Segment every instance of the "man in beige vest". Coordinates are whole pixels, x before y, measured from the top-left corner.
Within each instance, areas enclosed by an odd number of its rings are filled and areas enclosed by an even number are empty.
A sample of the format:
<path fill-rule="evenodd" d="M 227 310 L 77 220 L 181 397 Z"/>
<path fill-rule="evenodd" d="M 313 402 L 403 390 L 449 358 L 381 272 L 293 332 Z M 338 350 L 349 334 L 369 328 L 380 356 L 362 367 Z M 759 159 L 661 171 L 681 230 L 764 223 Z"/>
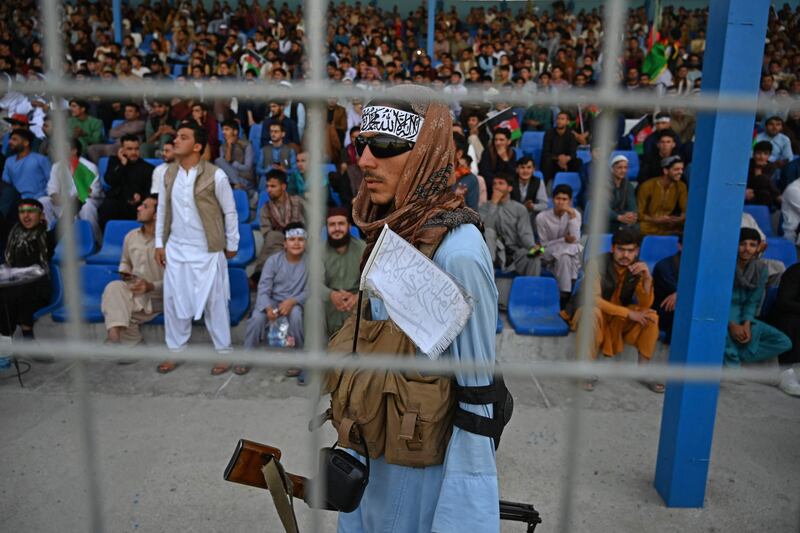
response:
<path fill-rule="evenodd" d="M 238 221 L 231 187 L 225 172 L 202 158 L 208 139 L 206 131 L 192 122 L 184 122 L 179 127 L 174 143 L 174 151 L 177 163 L 170 166 L 165 175 L 159 193 L 161 207 L 158 211 L 155 242 L 157 260 L 166 267 L 164 282 L 164 311 L 166 344 L 171 351 L 178 352 L 184 349 L 190 339 L 192 322 L 205 314 L 205 323 L 217 351 L 223 353 L 231 351 L 230 321 L 228 304 L 230 293 L 226 259 L 235 256 L 239 244 Z M 230 367 L 229 363 L 219 363 L 212 368 L 212 375 L 225 373 Z M 159 373 L 167 373 L 176 367 L 176 362 L 165 362 L 158 366 Z"/>

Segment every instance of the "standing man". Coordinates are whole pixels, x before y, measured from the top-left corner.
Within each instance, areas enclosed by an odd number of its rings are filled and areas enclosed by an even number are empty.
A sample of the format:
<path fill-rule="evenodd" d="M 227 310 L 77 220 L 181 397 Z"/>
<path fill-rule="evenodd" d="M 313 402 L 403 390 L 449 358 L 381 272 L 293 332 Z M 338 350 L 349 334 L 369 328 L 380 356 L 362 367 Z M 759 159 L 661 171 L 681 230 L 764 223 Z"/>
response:
<path fill-rule="evenodd" d="M 101 308 L 104 316 L 108 343 L 135 345 L 141 343 L 143 339 L 138 326 L 149 321 L 163 311 L 163 283 L 164 269 L 156 260 L 154 249 L 157 200 L 156 196 L 148 196 L 137 208 L 137 220 L 143 224 L 140 228 L 131 230 L 124 239 L 119 269 L 122 280 L 110 282 L 103 292 Z"/>
<path fill-rule="evenodd" d="M 333 207 L 328 209 L 326 222 L 327 226 L 327 244 L 325 250 L 323 299 L 325 303 L 326 330 L 329 337 L 339 330 L 347 317 L 352 312 L 356 305 L 360 276 L 360 262 L 365 246 L 364 242 L 351 236 L 347 209 L 339 207 Z"/>
<path fill-rule="evenodd" d="M 445 104 L 430 102 L 431 90 L 407 85 L 389 89 L 389 99 L 371 101 L 363 111 L 361 133 L 356 143 L 364 179 L 354 204 L 353 214 L 355 222 L 367 235 L 364 257 L 368 256 L 385 224 L 413 246 L 436 248 L 432 259 L 437 266 L 454 277 L 474 299 L 475 307 L 465 326 L 441 357 L 492 365 L 495 360 L 494 334 L 497 317 L 497 293 L 490 256 L 478 227 L 479 219 L 451 189 L 456 180 L 452 170 L 454 155 L 449 109 Z M 339 514 L 339 532 L 391 531 L 402 533 L 422 531 L 464 531 L 499 532 L 498 490 L 494 446 L 491 438 L 466 431 L 456 425 L 443 451 L 443 464 L 424 467 L 389 464 L 383 456 L 371 459 L 370 480 L 358 508 L 353 512 Z M 493 383 L 492 373 L 480 369 L 476 372 L 455 372 L 455 379 L 460 386 L 487 386 Z M 483 417 L 492 417 L 491 406 L 461 404 L 462 408 Z M 372 300 L 373 321 L 389 318 L 379 300 Z M 379 120 L 389 116 L 398 116 L 398 121 Z M 402 122 L 409 127 L 391 127 Z"/>
<path fill-rule="evenodd" d="M 174 143 L 177 164 L 171 165 L 165 175 L 159 194 L 160 207 L 157 218 L 155 245 L 156 258 L 161 265 L 166 267 L 164 282 L 164 308 L 166 343 L 171 352 L 180 352 L 186 347 L 191 334 L 192 322 L 205 314 L 205 323 L 216 350 L 221 353 L 230 352 L 231 344 L 229 307 L 230 290 L 226 259 L 235 257 L 239 243 L 238 220 L 230 183 L 222 170 L 201 158 L 208 142 L 207 131 L 198 124 L 186 121 L 179 126 Z M 230 363 L 219 363 L 212 368 L 212 375 L 222 374 L 230 368 Z M 158 372 L 165 373 L 174 370 L 176 363 L 169 361 L 159 365 Z"/>
<path fill-rule="evenodd" d="M 573 285 L 579 274 L 582 264 L 583 246 L 580 242 L 581 235 L 580 230 L 582 222 L 580 213 L 571 206 L 572 200 L 572 188 L 568 185 L 562 184 L 555 187 L 553 191 L 554 208 L 545 210 L 536 217 L 536 228 L 540 244 L 545 248 L 542 257 L 542 264 L 553 272 L 557 281 L 561 295 L 561 303 L 562 307 L 570 297 Z"/>
<path fill-rule="evenodd" d="M 135 220 L 137 215 L 137 209 L 143 198 L 150 193 L 154 167 L 140 157 L 140 141 L 138 137 L 131 134 L 123 137 L 115 158 L 110 161 L 104 178 L 110 188 L 107 192 L 106 197 L 99 206 L 98 213 L 100 228 L 104 230 L 106 223 L 110 220 Z"/>
<path fill-rule="evenodd" d="M 656 179 L 649 180 L 637 188 L 638 221 L 643 235 L 677 235 L 682 233 L 685 219 L 688 199 L 688 191 L 685 183 L 681 181 L 684 168 L 684 164 L 680 156 L 670 156 L 661 161 L 662 175 Z"/>
<path fill-rule="evenodd" d="M 254 349 L 264 340 L 266 325 L 280 317 L 286 317 L 289 323 L 288 335 L 293 338 L 293 347 L 301 349 L 304 345 L 303 311 L 307 296 L 307 275 L 305 253 L 307 234 L 302 223 L 289 223 L 284 232 L 284 250 L 271 256 L 265 264 L 258 283 L 256 303 L 246 328 L 245 349 Z M 296 368 L 290 368 L 285 375 L 296 378 L 301 372 Z M 238 375 L 248 372 L 248 367 L 237 365 L 234 370 Z"/>

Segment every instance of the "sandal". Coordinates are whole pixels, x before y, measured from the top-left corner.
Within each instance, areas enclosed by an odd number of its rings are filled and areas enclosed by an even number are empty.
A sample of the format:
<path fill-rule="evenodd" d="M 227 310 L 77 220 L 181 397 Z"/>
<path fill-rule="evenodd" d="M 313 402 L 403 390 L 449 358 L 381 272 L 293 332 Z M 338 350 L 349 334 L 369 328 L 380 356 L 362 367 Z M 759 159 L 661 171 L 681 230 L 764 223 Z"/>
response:
<path fill-rule="evenodd" d="M 231 368 L 230 364 L 217 363 L 211 370 L 211 375 L 217 376 L 225 373 Z"/>
<path fill-rule="evenodd" d="M 598 378 L 594 377 L 584 381 L 582 385 L 583 389 L 584 390 L 590 392 L 594 390 L 595 385 L 598 380 Z"/>
<path fill-rule="evenodd" d="M 663 394 L 665 391 L 665 384 L 654 381 L 640 381 L 643 385 L 653 392 L 659 394 Z"/>
<path fill-rule="evenodd" d="M 296 377 L 300 375 L 301 371 L 301 369 L 297 368 L 289 368 L 285 373 L 286 378 L 287 377 Z"/>
<path fill-rule="evenodd" d="M 157 372 L 162 374 L 166 374 L 176 369 L 176 368 L 182 364 L 180 362 L 167 361 L 160 363 L 157 367 Z"/>
<path fill-rule="evenodd" d="M 234 365 L 232 371 L 237 375 L 243 375 L 247 374 L 250 370 L 250 367 L 242 365 Z"/>

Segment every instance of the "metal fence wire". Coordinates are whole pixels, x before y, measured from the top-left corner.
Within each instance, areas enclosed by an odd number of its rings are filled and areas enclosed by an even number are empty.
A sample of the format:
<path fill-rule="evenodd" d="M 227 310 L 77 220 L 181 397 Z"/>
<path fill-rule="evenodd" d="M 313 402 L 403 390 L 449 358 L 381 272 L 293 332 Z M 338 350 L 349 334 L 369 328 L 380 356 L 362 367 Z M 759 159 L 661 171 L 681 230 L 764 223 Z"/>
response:
<path fill-rule="evenodd" d="M 75 81 L 64 76 L 63 36 L 60 30 L 62 13 L 58 0 L 42 0 L 46 70 L 45 81 L 10 81 L 6 89 L 30 95 L 45 95 L 52 99 L 53 141 L 55 160 L 66 160 L 69 146 L 63 99 L 84 96 L 107 98 L 126 97 L 237 98 L 243 100 L 293 99 L 303 101 L 307 107 L 306 143 L 310 157 L 308 182 L 322 183 L 326 100 L 333 98 L 358 98 L 364 100 L 380 95 L 388 87 L 365 89 L 330 82 L 324 77 L 327 0 L 305 0 L 307 51 L 310 68 L 306 79 L 289 88 L 274 83 L 218 82 L 105 82 L 101 84 Z M 596 104 L 603 110 L 595 134 L 598 148 L 591 178 L 590 199 L 594 206 L 608 205 L 609 191 L 604 182 L 615 126 L 612 111 L 677 106 L 701 112 L 725 111 L 746 112 L 774 109 L 775 103 L 758 102 L 741 94 L 703 94 L 689 99 L 622 92 L 615 68 L 603 68 L 598 89 L 540 93 L 514 92 L 490 95 L 472 91 L 466 94 L 436 92 L 435 99 L 446 102 L 504 102 L 515 106 Z M 66 304 L 69 314 L 64 341 L 20 344 L 14 346 L 15 353 L 22 355 L 49 355 L 78 361 L 75 372 L 78 400 L 83 471 L 86 475 L 91 531 L 106 531 L 102 509 L 99 478 L 100 471 L 86 369 L 91 361 L 134 359 L 154 362 L 163 359 L 163 354 L 142 348 L 115 347 L 89 342 L 81 325 L 80 284 L 74 232 L 68 227 L 60 236 L 66 251 L 62 266 Z M 562 361 L 511 361 L 501 366 L 507 376 L 558 378 L 578 380 L 593 377 L 614 380 L 657 380 L 669 382 L 717 382 L 730 379 L 764 382 L 774 380 L 774 370 L 748 367 L 733 374 L 721 367 L 662 365 L 599 365 L 575 357 Z M 235 359 L 242 364 L 268 368 L 306 367 L 312 387 L 319 384 L 322 373 L 332 368 L 352 367 L 450 373 L 458 369 L 486 369 L 479 364 L 400 358 L 387 354 L 382 357 L 342 361 L 325 357 L 323 306 L 311 304 L 305 308 L 306 347 L 294 354 L 237 349 Z M 574 508 L 577 468 L 582 426 L 582 395 L 577 393 L 568 414 L 565 469 L 558 521 L 559 531 L 569 531 Z M 308 231 L 309 301 L 321 301 L 323 272 L 323 243 L 320 232 L 326 201 L 322 187 L 311 187 L 308 192 Z M 611 0 L 604 5 L 603 58 L 617 58 L 621 53 L 626 1 Z M 194 363 L 216 362 L 219 356 L 210 346 L 190 346 L 180 355 L 183 360 Z M 590 321 L 584 319 L 578 332 L 576 354 L 588 353 L 593 342 Z M 586 271 L 583 294 L 586 305 L 593 306 L 597 268 Z M 608 225 L 602 209 L 592 209 L 589 224 L 590 234 L 604 233 Z M 314 459 L 322 444 L 319 431 L 313 431 L 309 440 L 308 452 Z M 599 239 L 589 239 L 589 256 L 599 255 Z M 63 207 L 66 221 L 72 219 L 75 207 L 67 201 Z M 313 531 L 322 531 L 321 517 L 314 511 Z M 62 188 L 71 185 L 71 178 L 63 165 Z M 784 108 L 797 108 L 797 101 L 789 100 L 777 104 Z M 311 400 L 308 411 L 310 417 L 316 414 L 317 404 Z"/>

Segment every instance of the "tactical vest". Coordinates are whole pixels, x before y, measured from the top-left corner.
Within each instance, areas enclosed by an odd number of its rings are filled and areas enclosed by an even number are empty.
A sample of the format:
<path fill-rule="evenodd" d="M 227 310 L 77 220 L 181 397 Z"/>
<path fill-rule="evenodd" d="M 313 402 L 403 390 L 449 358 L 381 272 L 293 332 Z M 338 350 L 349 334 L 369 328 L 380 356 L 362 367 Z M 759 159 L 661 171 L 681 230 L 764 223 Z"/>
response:
<path fill-rule="evenodd" d="M 338 434 L 338 444 L 374 459 L 384 456 L 387 463 L 415 467 L 442 465 L 454 424 L 468 431 L 494 438 L 495 448 L 499 445 L 500 435 L 511 414 L 513 401 L 498 373 L 491 385 L 480 387 L 460 387 L 451 376 L 423 375 L 416 371 L 401 372 L 384 370 L 336 369 L 328 373 L 323 381 L 322 394 L 331 393 L 331 405 L 324 417 L 331 420 Z M 360 295 L 357 312 L 347 318 L 341 329 L 331 338 L 328 348 L 332 356 L 356 357 L 395 354 L 399 357 L 416 357 L 415 344 L 390 320 L 372 320 L 368 298 L 364 303 Z M 457 401 L 473 404 L 493 404 L 494 415 L 491 419 L 471 413 L 458 407 Z M 431 259 L 436 247 L 422 245 L 419 250 Z"/>

